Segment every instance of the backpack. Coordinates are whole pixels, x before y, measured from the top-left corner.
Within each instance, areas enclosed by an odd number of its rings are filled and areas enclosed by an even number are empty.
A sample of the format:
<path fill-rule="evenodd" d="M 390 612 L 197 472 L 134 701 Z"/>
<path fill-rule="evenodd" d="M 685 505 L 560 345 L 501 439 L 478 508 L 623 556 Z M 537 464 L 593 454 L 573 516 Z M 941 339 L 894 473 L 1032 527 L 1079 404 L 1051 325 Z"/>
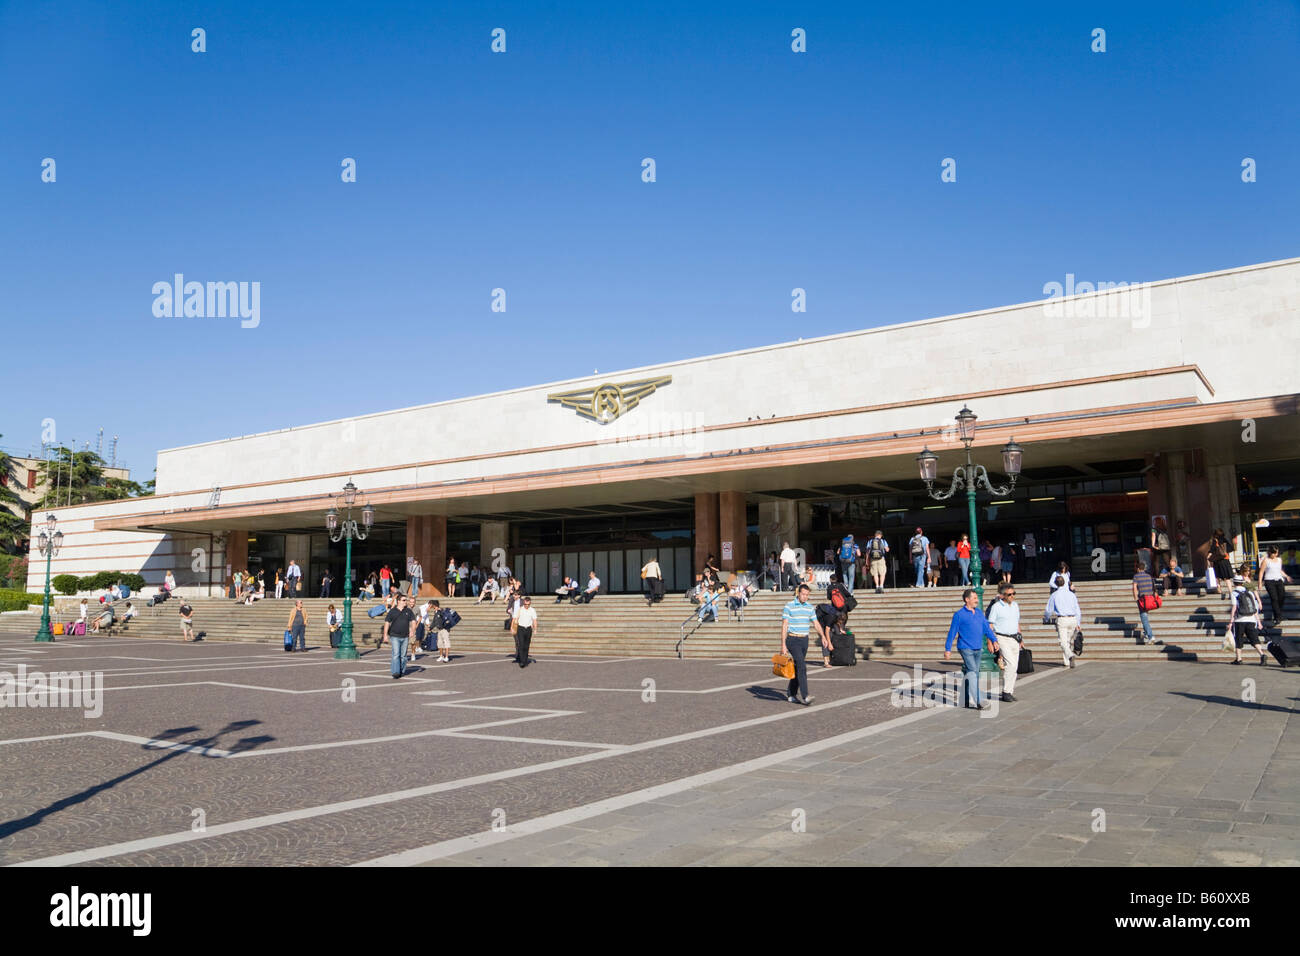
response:
<path fill-rule="evenodd" d="M 449 630 L 461 621 L 461 617 L 457 611 L 451 608 L 442 609 L 441 615 L 442 619 L 442 627 L 439 629 L 445 629 Z"/>
<path fill-rule="evenodd" d="M 1238 617 L 1254 617 L 1258 612 L 1259 608 L 1257 599 L 1254 593 L 1249 590 L 1244 589 L 1237 595 L 1237 613 Z"/>
<path fill-rule="evenodd" d="M 883 539 L 879 539 L 873 538 L 869 545 L 870 555 L 873 560 L 879 559 L 883 559 L 884 555 Z"/>
<path fill-rule="evenodd" d="M 1168 534 L 1162 531 L 1157 533 L 1156 538 L 1156 549 L 1162 551 L 1168 551 L 1170 548 L 1170 540 Z"/>
<path fill-rule="evenodd" d="M 910 550 L 912 555 L 917 556 L 923 555 L 925 552 L 925 546 L 921 537 L 919 536 L 914 536 L 910 542 Z"/>
<path fill-rule="evenodd" d="M 843 542 L 840 548 L 839 555 L 841 561 L 847 562 L 854 560 L 854 545 L 849 542 Z"/>
<path fill-rule="evenodd" d="M 837 612 L 850 613 L 857 605 L 857 599 L 842 585 L 837 584 L 832 587 L 829 595 L 831 604 Z"/>

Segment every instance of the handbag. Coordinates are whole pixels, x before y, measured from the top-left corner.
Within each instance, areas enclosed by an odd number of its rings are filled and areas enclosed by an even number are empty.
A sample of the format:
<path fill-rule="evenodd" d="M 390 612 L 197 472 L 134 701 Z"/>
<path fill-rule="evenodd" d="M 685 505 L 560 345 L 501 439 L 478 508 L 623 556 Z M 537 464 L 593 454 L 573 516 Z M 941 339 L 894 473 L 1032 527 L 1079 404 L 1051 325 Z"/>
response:
<path fill-rule="evenodd" d="M 772 655 L 773 675 L 779 677 L 789 680 L 796 677 L 794 661 L 792 656 L 779 653 Z"/>
<path fill-rule="evenodd" d="M 1149 612 L 1157 609 L 1162 606 L 1162 600 L 1159 595 L 1153 594 L 1139 596 L 1138 602 L 1138 606 L 1141 611 Z"/>
<path fill-rule="evenodd" d="M 1076 628 L 1072 643 L 1073 647 L 1073 654 L 1082 656 L 1084 644 L 1084 636 L 1081 628 Z"/>

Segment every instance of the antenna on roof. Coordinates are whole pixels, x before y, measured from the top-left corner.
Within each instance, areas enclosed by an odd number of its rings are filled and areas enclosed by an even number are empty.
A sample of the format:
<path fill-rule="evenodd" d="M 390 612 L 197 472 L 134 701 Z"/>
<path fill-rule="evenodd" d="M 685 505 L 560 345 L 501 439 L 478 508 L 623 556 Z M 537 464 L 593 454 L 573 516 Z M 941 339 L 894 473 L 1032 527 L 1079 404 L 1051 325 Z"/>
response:
<path fill-rule="evenodd" d="M 96 453 L 102 459 L 103 445 L 103 438 L 104 430 L 102 425 L 98 430 Z"/>
<path fill-rule="evenodd" d="M 116 467 L 117 460 L 116 457 L 119 436 L 114 435 L 112 439 L 111 452 L 111 466 Z"/>

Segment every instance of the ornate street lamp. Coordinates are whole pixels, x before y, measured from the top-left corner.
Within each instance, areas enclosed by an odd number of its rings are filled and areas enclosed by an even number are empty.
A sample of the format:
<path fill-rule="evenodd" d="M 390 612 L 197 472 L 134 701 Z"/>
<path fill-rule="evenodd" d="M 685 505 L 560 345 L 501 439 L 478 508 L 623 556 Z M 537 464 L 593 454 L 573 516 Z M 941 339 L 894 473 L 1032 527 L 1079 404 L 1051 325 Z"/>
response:
<path fill-rule="evenodd" d="M 971 447 L 975 437 L 978 416 L 964 405 L 956 417 L 958 435 L 965 446 L 966 464 L 955 467 L 950 487 L 945 491 L 936 491 L 933 486 L 938 476 L 938 457 L 926 447 L 917 457 L 918 470 L 930 496 L 936 500 L 948 500 L 961 488 L 966 488 L 971 542 L 971 570 L 972 582 L 983 606 L 983 590 L 975 504 L 977 484 L 996 497 L 1005 496 L 1013 490 L 1022 466 L 1024 448 L 1012 439 L 1001 450 L 1004 468 L 1011 481 L 1005 486 L 993 486 L 983 465 L 974 465 L 971 458 Z"/>
<path fill-rule="evenodd" d="M 353 642 L 353 631 L 351 609 L 351 548 L 353 539 L 365 540 L 374 524 L 374 510 L 368 503 L 362 510 L 361 526 L 351 517 L 358 490 L 350 479 L 343 489 L 342 496 L 347 516 L 340 521 L 339 513 L 333 506 L 328 510 L 325 517 L 327 530 L 331 541 L 335 543 L 346 539 L 344 589 L 344 614 L 339 645 L 333 658 L 341 660 L 359 660 L 359 654 Z"/>
<path fill-rule="evenodd" d="M 52 557 L 60 550 L 65 535 L 57 529 L 57 517 L 53 514 L 47 514 L 45 529 L 41 531 L 38 540 L 39 552 L 47 558 L 42 618 L 38 632 L 35 638 L 35 642 L 53 642 L 54 638 L 51 630 L 49 610 L 51 601 L 50 582 Z"/>

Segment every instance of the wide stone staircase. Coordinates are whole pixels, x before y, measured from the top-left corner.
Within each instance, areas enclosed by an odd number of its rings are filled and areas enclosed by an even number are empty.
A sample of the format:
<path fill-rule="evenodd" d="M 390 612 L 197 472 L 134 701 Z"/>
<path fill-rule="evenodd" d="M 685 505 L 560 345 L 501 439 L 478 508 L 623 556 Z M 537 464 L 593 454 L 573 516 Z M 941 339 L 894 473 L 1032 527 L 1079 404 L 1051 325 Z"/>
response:
<path fill-rule="evenodd" d="M 549 593 L 533 597 L 540 623 L 532 647 L 534 655 L 573 654 L 607 656 L 671 657 L 679 653 L 688 658 L 767 658 L 779 648 L 781 609 L 790 596 L 765 592 L 755 595 L 739 620 L 722 609 L 716 622 L 697 623 L 692 606 L 676 593 L 650 608 L 636 595 L 602 595 L 589 605 L 557 605 Z M 1163 645 L 1138 646 L 1135 634 L 1140 626 L 1127 580 L 1077 583 L 1084 622 L 1086 660 L 1231 660 L 1232 652 L 1221 649 L 1230 605 L 1216 594 L 1166 596 L 1164 606 L 1150 615 L 1155 636 Z M 949 620 L 960 603 L 960 588 L 887 590 L 882 596 L 860 588 L 856 592 L 859 604 L 848 620 L 861 657 L 869 660 L 930 661 L 941 658 Z M 209 641 L 257 642 L 280 646 L 292 603 L 272 599 L 247 606 L 225 599 L 193 599 L 195 627 Z M 514 653 L 502 603 L 476 605 L 472 598 L 452 598 L 441 602 L 458 610 L 463 620 L 452 632 L 453 652 Z M 1039 662 L 1060 661 L 1054 627 L 1040 623 L 1048 592 L 1046 583 L 1017 584 L 1023 636 Z M 150 609 L 136 602 L 141 615 L 120 633 L 130 637 L 181 640 L 177 600 Z M 354 641 L 363 653 L 382 631 L 382 620 L 365 616 L 375 602 L 353 602 Z M 306 599 L 308 646 L 328 648 L 324 623 L 329 599 Z M 0 635 L 34 635 L 40 621 L 38 612 L 0 614 Z M 1266 629 L 1266 637 L 1296 633 L 1299 614 L 1290 601 L 1283 627 Z M 76 599 L 56 599 L 54 620 L 75 619 Z M 1262 595 L 1265 621 L 1272 617 L 1266 595 Z"/>

